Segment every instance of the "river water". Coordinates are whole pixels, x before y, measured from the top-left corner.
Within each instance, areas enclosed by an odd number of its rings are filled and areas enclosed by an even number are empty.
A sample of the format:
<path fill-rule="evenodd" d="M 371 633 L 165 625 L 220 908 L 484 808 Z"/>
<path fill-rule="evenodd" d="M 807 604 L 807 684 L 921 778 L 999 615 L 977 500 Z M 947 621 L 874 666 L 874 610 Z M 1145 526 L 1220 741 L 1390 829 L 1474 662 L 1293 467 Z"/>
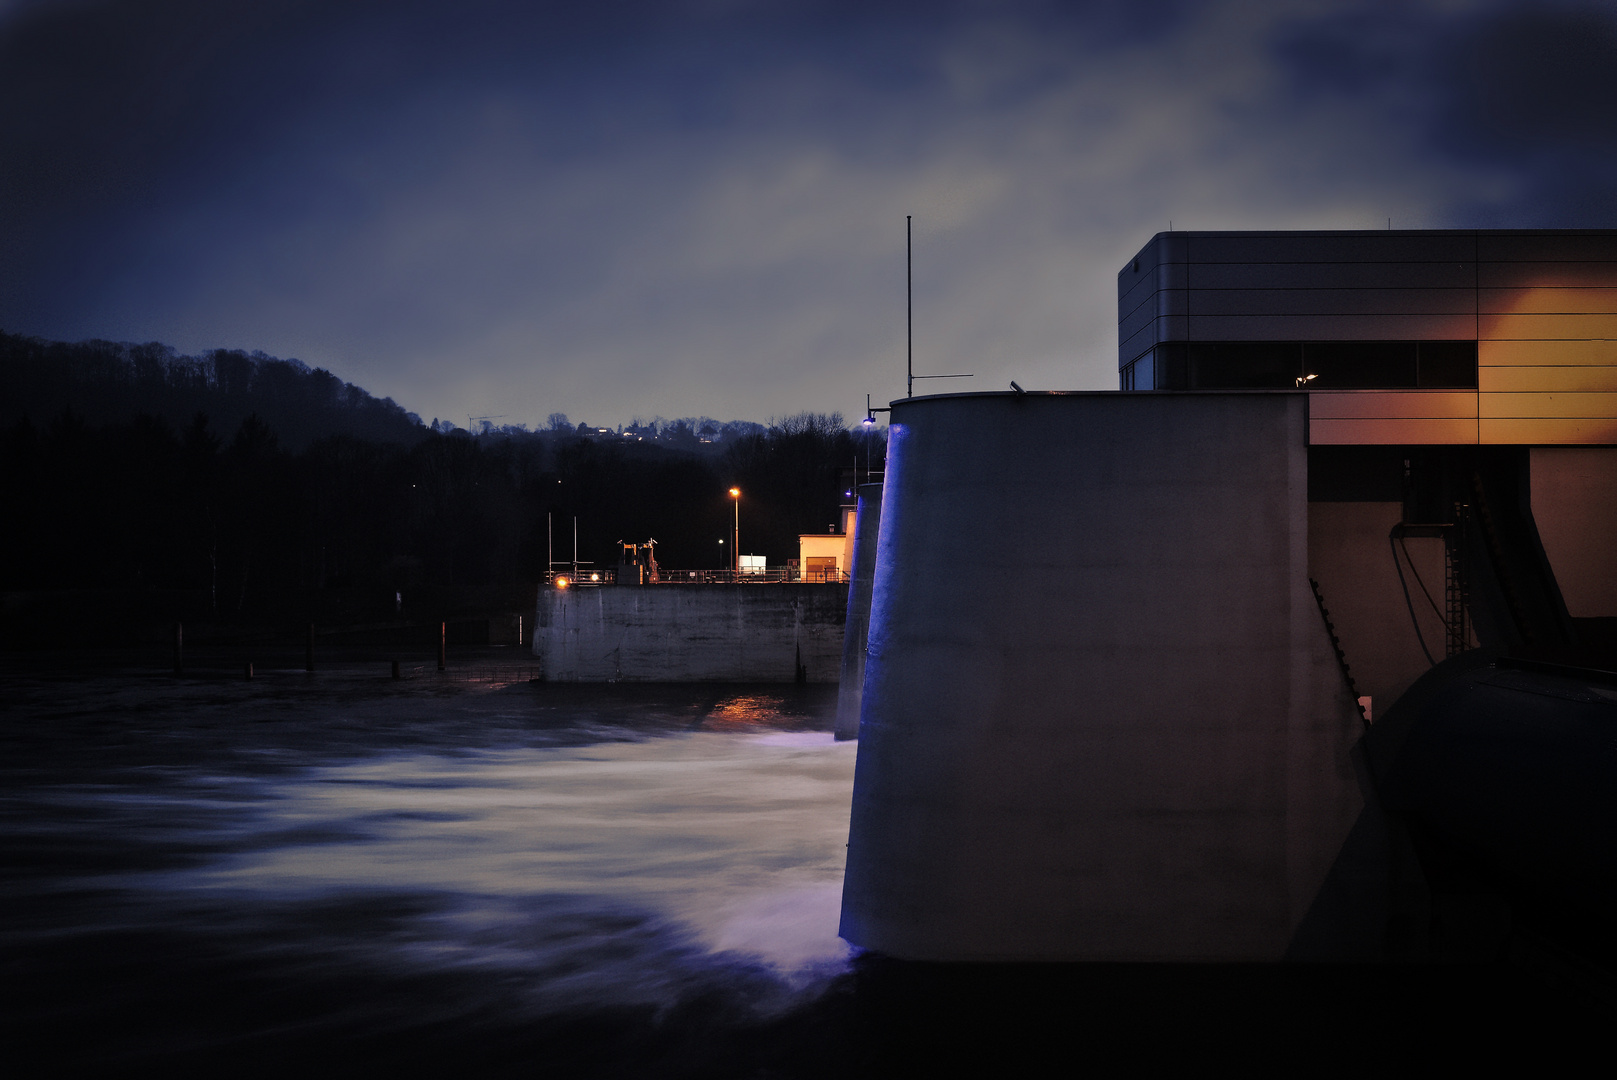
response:
<path fill-rule="evenodd" d="M 832 741 L 834 687 L 546 687 L 515 678 L 473 684 L 427 676 L 393 683 L 371 668 L 177 679 L 131 669 L 84 676 L 7 673 L 0 800 L 6 1041 L 69 1071 L 161 1066 L 171 1072 L 422 1071 L 512 1075 L 815 1076 L 889 1072 L 895 1062 L 973 1053 L 1000 1064 L 1033 1046 L 1135 1065 L 1223 1059 L 1298 1061 L 1356 1028 L 1347 1050 L 1373 1059 L 1429 1040 L 1411 1015 L 1434 990 L 1486 1001 L 1523 994 L 1520 974 L 1432 983 L 1432 976 L 1127 965 L 913 966 L 856 955 L 835 936 L 856 744 Z"/>

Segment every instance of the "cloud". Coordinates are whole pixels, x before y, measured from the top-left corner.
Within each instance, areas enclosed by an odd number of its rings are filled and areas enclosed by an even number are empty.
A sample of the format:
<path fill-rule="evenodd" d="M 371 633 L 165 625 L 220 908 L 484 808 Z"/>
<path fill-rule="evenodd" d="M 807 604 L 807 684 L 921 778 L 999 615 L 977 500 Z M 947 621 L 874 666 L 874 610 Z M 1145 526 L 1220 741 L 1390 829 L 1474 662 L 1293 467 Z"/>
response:
<path fill-rule="evenodd" d="M 841 409 L 903 392 L 905 214 L 915 215 L 916 370 L 977 372 L 962 388 L 1115 386 L 1115 270 L 1158 229 L 1189 228 L 1421 227 L 1540 221 L 1603 209 L 1589 186 L 1559 177 L 1568 160 L 1609 166 L 1609 136 L 1590 132 L 1609 95 L 1597 77 L 1610 20 L 1594 9 L 1429 2 L 1394 6 L 1342 2 L 848 7 L 778 4 L 626 5 L 583 17 L 567 8 L 319 6 L 289 3 L 210 23 L 148 63 L 121 56 L 119 81 L 154 89 L 122 118 L 59 135 L 0 110 L 0 148 L 32 148 L 44 164 L 3 180 L 33 200 L 14 222 L 31 283 L 0 299 L 0 324 L 29 333 L 167 340 L 187 349 L 230 344 L 303 357 L 428 416 L 498 412 L 533 421 L 555 410 L 603 423 L 637 414 L 752 416 Z M 1588 107 L 1478 90 L 1476 64 L 1531 85 L 1540 54 L 1579 34 Z M 97 115 L 120 91 L 90 80 L 58 113 L 63 123 Z M 141 146 L 126 184 L 88 167 Z M 61 18 L 51 33 L 105 40 L 102 21 Z M 1530 116 L 1557 107 L 1559 119 L 1540 132 Z"/>

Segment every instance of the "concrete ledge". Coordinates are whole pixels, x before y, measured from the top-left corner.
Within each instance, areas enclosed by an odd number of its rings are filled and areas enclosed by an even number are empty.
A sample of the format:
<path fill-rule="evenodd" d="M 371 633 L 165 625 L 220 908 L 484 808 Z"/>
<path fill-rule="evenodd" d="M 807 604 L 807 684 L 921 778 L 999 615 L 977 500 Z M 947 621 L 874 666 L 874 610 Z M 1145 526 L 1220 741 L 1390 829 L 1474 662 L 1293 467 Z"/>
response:
<path fill-rule="evenodd" d="M 773 583 L 765 584 L 668 584 L 539 590 L 533 646 L 544 680 L 562 682 L 837 682 L 842 655 L 848 585 L 835 583 Z"/>

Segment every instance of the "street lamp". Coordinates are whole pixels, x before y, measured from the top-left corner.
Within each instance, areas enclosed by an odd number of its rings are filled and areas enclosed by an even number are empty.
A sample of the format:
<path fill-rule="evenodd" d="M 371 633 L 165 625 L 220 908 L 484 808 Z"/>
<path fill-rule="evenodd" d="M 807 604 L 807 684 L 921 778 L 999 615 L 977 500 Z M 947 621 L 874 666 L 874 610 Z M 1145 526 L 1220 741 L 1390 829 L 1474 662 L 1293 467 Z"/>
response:
<path fill-rule="evenodd" d="M 734 547 L 733 552 L 735 572 L 738 578 L 740 573 L 739 556 L 739 500 L 742 493 L 738 487 L 729 488 L 729 496 L 735 501 Z"/>

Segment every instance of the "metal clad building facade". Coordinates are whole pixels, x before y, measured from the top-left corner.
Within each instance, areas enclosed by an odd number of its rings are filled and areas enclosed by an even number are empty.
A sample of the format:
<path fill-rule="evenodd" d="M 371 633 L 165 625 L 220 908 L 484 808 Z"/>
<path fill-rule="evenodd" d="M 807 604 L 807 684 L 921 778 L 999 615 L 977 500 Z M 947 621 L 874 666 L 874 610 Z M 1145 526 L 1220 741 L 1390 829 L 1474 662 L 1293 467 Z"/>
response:
<path fill-rule="evenodd" d="M 1310 392 L 1311 444 L 1617 445 L 1617 231 L 1367 231 L 1361 232 L 1158 233 L 1119 274 L 1119 361 L 1121 389 L 1236 389 L 1306 387 Z"/>

